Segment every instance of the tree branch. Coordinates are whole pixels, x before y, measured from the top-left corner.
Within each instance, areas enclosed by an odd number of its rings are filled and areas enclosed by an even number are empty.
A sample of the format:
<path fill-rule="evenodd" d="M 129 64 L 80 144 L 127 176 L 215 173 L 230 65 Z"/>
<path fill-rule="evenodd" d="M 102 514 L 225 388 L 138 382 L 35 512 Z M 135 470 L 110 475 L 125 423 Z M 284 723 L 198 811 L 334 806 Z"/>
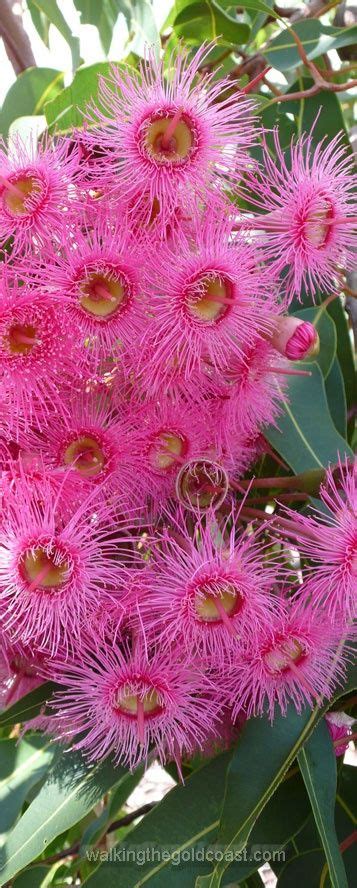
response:
<path fill-rule="evenodd" d="M 13 0 L 2 0 L 1 5 L 0 28 L 0 36 L 3 40 L 7 55 L 17 75 L 30 67 L 36 66 L 36 61 L 31 46 L 29 38 L 23 26 L 21 16 L 15 15 L 13 11 Z"/>

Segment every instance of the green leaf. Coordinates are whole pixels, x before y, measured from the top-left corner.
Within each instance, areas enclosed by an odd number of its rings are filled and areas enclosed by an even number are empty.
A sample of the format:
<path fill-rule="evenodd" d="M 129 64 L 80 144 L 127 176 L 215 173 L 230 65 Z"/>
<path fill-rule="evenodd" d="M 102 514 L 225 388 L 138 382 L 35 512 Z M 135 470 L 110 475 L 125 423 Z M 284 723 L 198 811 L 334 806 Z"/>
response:
<path fill-rule="evenodd" d="M 69 752 L 65 750 L 56 760 L 37 796 L 27 809 L 10 834 L 6 843 L 0 852 L 2 860 L 0 885 L 2 885 L 41 854 L 52 840 L 81 819 L 92 809 L 109 789 L 121 781 L 127 781 L 132 776 L 124 768 L 116 767 L 108 760 L 96 765 L 89 763 L 77 752 Z"/>
<path fill-rule="evenodd" d="M 317 708 L 312 712 L 307 709 L 299 716 L 295 708 L 292 704 L 288 709 L 286 716 L 277 714 L 273 726 L 266 717 L 249 720 L 244 726 L 227 772 L 226 789 L 221 819 L 221 824 L 217 839 L 218 844 L 224 849 L 223 859 L 217 863 L 210 875 L 197 879 L 197 888 L 218 888 L 227 865 L 229 851 L 239 852 L 246 844 L 255 821 L 272 795 L 303 744 L 311 733 L 321 716 L 321 711 Z"/>
<path fill-rule="evenodd" d="M 230 883 L 239 883 L 257 869 L 262 863 L 262 858 L 258 856 L 257 851 L 271 847 L 276 853 L 276 860 L 280 858 L 279 852 L 293 836 L 299 833 L 311 810 L 301 775 L 293 769 L 281 783 L 272 797 L 263 810 L 254 826 L 242 861 L 238 861 L 230 865 L 226 872 L 223 884 Z M 271 864 L 274 868 L 274 857 Z"/>
<path fill-rule="evenodd" d="M 0 714 L 0 727 L 10 726 L 30 720 L 34 718 L 39 714 L 41 710 L 48 702 L 54 690 L 56 690 L 56 685 L 50 682 L 46 682 L 36 688 L 28 694 L 24 696 L 13 705 L 3 710 Z"/>
<path fill-rule="evenodd" d="M 328 375 L 325 380 L 325 386 L 326 394 L 332 419 L 339 433 L 346 438 L 347 430 L 347 412 L 346 397 L 343 377 L 339 361 L 336 356 L 333 362 Z"/>
<path fill-rule="evenodd" d="M 98 75 L 101 74 L 107 77 L 110 72 L 110 64 L 106 61 L 89 66 L 84 66 L 78 69 L 70 86 L 63 90 L 54 100 L 47 103 L 44 109 L 47 121 L 49 127 L 56 127 L 56 131 L 62 132 L 66 132 L 70 131 L 72 127 L 83 127 L 83 116 L 80 111 L 84 111 L 88 103 L 92 98 L 96 99 L 98 92 Z"/>
<path fill-rule="evenodd" d="M 218 825 L 224 787 L 224 779 L 230 755 L 225 752 L 198 769 L 186 780 L 185 785 L 179 785 L 170 791 L 156 808 L 151 811 L 138 826 L 131 830 L 128 839 L 128 848 L 144 849 L 148 846 L 159 851 L 163 849 L 167 849 L 167 858 L 152 855 L 140 863 L 133 861 L 129 854 L 125 857 L 126 841 L 117 844 L 117 850 L 123 854 L 123 858 L 118 857 L 117 861 L 102 863 L 98 868 L 85 882 L 86 888 L 116 888 L 131 888 L 143 884 L 157 888 L 182 888 L 187 884 L 193 887 L 195 868 L 201 865 L 198 861 L 189 862 L 183 870 L 175 864 L 175 859 L 185 851 L 188 856 L 193 847 L 202 847 L 204 842 L 212 840 Z M 190 881 L 185 883 L 185 872 Z"/>
<path fill-rule="evenodd" d="M 340 100 L 337 95 L 331 92 L 322 92 L 307 99 L 287 101 L 282 104 L 278 111 L 277 123 L 279 128 L 287 113 L 294 114 L 298 125 L 298 133 L 307 132 L 311 135 L 312 141 L 315 145 L 324 138 L 333 139 L 338 133 L 342 133 L 342 140 L 348 152 L 352 155 L 352 151 L 346 128 Z M 313 84 L 313 79 L 304 76 L 301 81 L 295 81 L 289 89 L 286 94 L 293 93 L 302 89 L 309 89 Z"/>
<path fill-rule="evenodd" d="M 346 397 L 347 411 L 353 410 L 357 400 L 357 392 L 355 366 L 351 340 L 345 312 L 340 299 L 335 299 L 328 307 L 328 313 L 333 318 L 337 331 L 337 355 L 342 373 L 344 378 Z M 354 419 L 352 415 L 349 425 L 349 430 L 352 436 L 354 425 Z"/>
<path fill-rule="evenodd" d="M 307 57 L 313 59 L 339 47 L 355 44 L 357 39 L 357 24 L 347 28 L 337 28 L 328 26 L 315 19 L 310 19 L 294 23 L 294 30 L 303 44 Z M 272 39 L 264 53 L 270 64 L 279 70 L 283 71 L 299 66 L 301 61 L 295 40 L 289 30 L 285 29 Z"/>
<path fill-rule="evenodd" d="M 320 849 L 315 849 L 303 853 L 292 858 L 282 869 L 277 884 L 277 888 L 300 888 L 305 885 L 308 888 L 319 888 L 324 861 L 324 856 Z M 327 882 L 322 888 L 329 888 L 329 883 Z"/>
<path fill-rule="evenodd" d="M 30 13 L 32 21 L 40 37 L 47 48 L 49 48 L 49 26 L 50 24 L 47 16 L 42 13 L 35 5 L 34 0 L 27 0 L 27 8 Z"/>
<path fill-rule="evenodd" d="M 208 876 L 199 877 L 196 884 L 198 888 L 219 888 L 223 874 L 227 868 L 227 853 L 232 847 L 236 853 L 245 846 L 255 821 L 275 791 L 299 751 L 331 704 L 348 691 L 355 689 L 357 682 L 357 668 L 354 664 L 348 667 L 345 685 L 336 689 L 333 701 L 320 701 L 320 705 L 313 710 L 306 709 L 299 716 L 294 706 L 290 704 L 285 717 L 278 713 L 272 725 L 266 716 L 248 721 L 243 728 L 227 771 L 226 788 L 217 841 L 223 852 L 222 859 Z"/>
<path fill-rule="evenodd" d="M 57 0 L 32 0 L 33 5 L 48 18 L 49 22 L 56 27 L 68 44 L 71 50 L 72 58 L 72 65 L 75 70 L 78 66 L 80 61 L 80 52 L 79 39 L 73 35 L 71 30 L 57 4 Z"/>
<path fill-rule="evenodd" d="M 45 881 L 49 876 L 50 872 L 50 867 L 43 865 L 40 865 L 29 868 L 22 873 L 12 882 L 12 888 L 42 888 Z"/>
<path fill-rule="evenodd" d="M 277 421 L 277 428 L 270 426 L 263 431 L 270 443 L 297 474 L 313 468 L 326 466 L 329 462 L 336 463 L 338 454 L 352 456 L 352 451 L 334 426 L 329 410 L 321 371 L 316 363 L 304 363 L 304 368 L 312 373 L 310 377 L 288 376 L 287 390 L 285 394 L 278 377 L 277 382 L 282 398 L 282 412 Z"/>
<path fill-rule="evenodd" d="M 128 797 L 133 791 L 142 777 L 144 772 L 144 767 L 138 767 L 135 772 L 128 774 L 126 780 L 121 781 L 115 790 L 108 804 L 98 818 L 97 818 L 90 823 L 83 834 L 81 841 L 81 851 L 86 849 L 86 846 L 94 846 L 106 832 L 109 826 L 117 817 L 124 803 Z"/>
<path fill-rule="evenodd" d="M 39 734 L 28 734 L 25 739 L 18 741 L 14 739 L 0 739 L 0 833 L 5 833 L 11 828 L 19 813 L 30 789 L 44 776 L 55 756 L 57 748 L 48 738 Z"/>
<path fill-rule="evenodd" d="M 177 15 L 173 24 L 174 29 L 178 37 L 184 39 L 187 43 L 200 44 L 204 40 L 217 40 L 227 46 L 238 46 L 247 42 L 250 32 L 249 25 L 239 22 L 234 18 L 225 13 L 215 0 L 203 0 L 203 2 L 195 2 L 185 6 Z"/>
<path fill-rule="evenodd" d="M 129 0 L 99 0 L 74 0 L 74 5 L 79 12 L 81 17 L 81 23 L 86 24 L 91 24 L 97 27 L 102 45 L 106 55 L 110 48 L 113 34 L 113 30 L 118 17 L 119 13 L 123 13 L 129 23 L 131 16 L 131 5 Z"/>
<path fill-rule="evenodd" d="M 27 69 L 19 75 L 14 83 L 10 88 L 6 96 L 0 112 L 0 131 L 5 138 L 8 134 L 9 128 L 14 120 L 23 116 L 38 115 L 44 113 L 44 104 L 55 97 L 62 90 L 64 79 L 63 72 L 50 68 L 34 68 Z"/>
<path fill-rule="evenodd" d="M 127 46 L 127 51 L 140 56 L 144 55 L 145 49 L 149 45 L 154 47 L 158 56 L 161 47 L 160 38 L 157 28 L 152 6 L 147 0 L 140 0 L 132 4 L 131 25 L 130 29 L 134 36 Z"/>
<path fill-rule="evenodd" d="M 296 317 L 310 322 L 316 327 L 320 340 L 320 351 L 318 356 L 313 361 L 318 364 L 324 377 L 328 376 L 333 362 L 336 356 L 337 340 L 336 328 L 331 318 L 323 307 L 318 307 L 314 308 L 307 308 L 294 313 Z"/>
<path fill-rule="evenodd" d="M 327 726 L 325 722 L 321 722 L 313 734 L 298 754 L 298 761 L 300 768 L 310 800 L 316 824 L 327 860 L 332 888 L 348 888 L 347 879 L 335 829 L 334 814 L 337 779 L 336 757 Z"/>

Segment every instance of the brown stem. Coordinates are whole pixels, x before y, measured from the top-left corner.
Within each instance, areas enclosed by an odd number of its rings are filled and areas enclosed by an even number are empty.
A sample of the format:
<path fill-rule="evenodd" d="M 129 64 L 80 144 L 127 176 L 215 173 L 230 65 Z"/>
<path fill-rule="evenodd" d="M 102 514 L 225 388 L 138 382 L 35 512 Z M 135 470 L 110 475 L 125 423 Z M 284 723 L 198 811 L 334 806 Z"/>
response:
<path fill-rule="evenodd" d="M 248 500 L 249 504 L 260 504 L 272 502 L 273 500 L 277 500 L 281 502 L 307 501 L 309 499 L 309 495 L 305 493 L 298 493 L 300 492 L 292 493 L 282 493 L 276 494 L 269 496 L 259 496 L 252 498 Z"/>
<path fill-rule="evenodd" d="M 0 27 L 0 36 L 2 37 L 7 55 L 13 67 L 16 74 L 18 74 L 30 67 L 36 67 L 36 62 L 32 50 L 29 38 L 23 26 L 21 16 L 14 14 L 13 9 L 14 4 L 13 0 L 2 0 L 1 4 Z"/>

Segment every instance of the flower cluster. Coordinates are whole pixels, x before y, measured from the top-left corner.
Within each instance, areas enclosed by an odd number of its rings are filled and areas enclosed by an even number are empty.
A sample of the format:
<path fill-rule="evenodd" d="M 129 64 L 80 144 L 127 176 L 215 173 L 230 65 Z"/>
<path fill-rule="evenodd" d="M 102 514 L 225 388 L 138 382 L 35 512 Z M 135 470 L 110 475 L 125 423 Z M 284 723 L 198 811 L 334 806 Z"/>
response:
<path fill-rule="evenodd" d="M 352 253 L 352 176 L 340 141 L 314 149 L 310 136 L 291 146 L 289 165 L 276 141 L 277 163 L 273 161 L 250 99 L 205 72 L 206 46 L 190 61 L 181 54 L 165 70 L 149 52 L 137 73 L 113 67 L 111 77 L 99 79 L 99 101 L 88 109 L 81 132 L 24 146 L 19 139 L 0 150 L 0 234 L 3 256 L 0 284 L 1 501 L 0 546 L 1 694 L 6 706 L 48 677 L 58 684 L 51 711 L 36 723 L 97 760 L 112 752 L 116 761 L 133 767 L 153 749 L 161 761 L 176 760 L 229 741 L 246 716 L 307 705 L 329 696 L 344 677 L 357 571 L 356 478 L 348 464 L 329 474 L 321 493 L 326 511 L 313 517 L 289 512 L 281 523 L 247 524 L 243 503 L 236 498 L 240 480 L 268 448 L 263 427 L 278 417 L 283 389 L 280 381 L 293 362 L 315 355 L 319 344 L 314 325 L 286 312 L 293 297 L 327 284 L 330 292 L 338 289 L 340 267 Z M 262 163 L 258 166 L 250 150 L 261 143 Z M 302 568 L 294 566 L 293 547 L 301 552 Z"/>

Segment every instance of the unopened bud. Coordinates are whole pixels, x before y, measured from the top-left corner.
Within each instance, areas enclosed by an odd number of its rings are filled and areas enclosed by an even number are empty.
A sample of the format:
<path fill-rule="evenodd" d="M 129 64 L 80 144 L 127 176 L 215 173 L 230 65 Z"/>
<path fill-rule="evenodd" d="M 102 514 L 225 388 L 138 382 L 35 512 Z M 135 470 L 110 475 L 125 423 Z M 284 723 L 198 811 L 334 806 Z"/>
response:
<path fill-rule="evenodd" d="M 354 719 L 343 712 L 331 712 L 326 714 L 325 718 L 332 740 L 334 743 L 340 739 L 344 741 L 340 746 L 338 745 L 335 746 L 335 752 L 336 756 L 343 755 L 346 750 L 347 750 L 349 742 L 348 738 L 352 733 L 352 724 L 354 723 Z"/>
<path fill-rule="evenodd" d="M 312 323 L 308 321 L 304 321 L 292 316 L 286 316 L 278 319 L 274 334 L 271 339 L 271 343 L 280 353 L 290 360 L 296 361 L 314 357 L 319 353 L 320 342 L 318 332 Z"/>

